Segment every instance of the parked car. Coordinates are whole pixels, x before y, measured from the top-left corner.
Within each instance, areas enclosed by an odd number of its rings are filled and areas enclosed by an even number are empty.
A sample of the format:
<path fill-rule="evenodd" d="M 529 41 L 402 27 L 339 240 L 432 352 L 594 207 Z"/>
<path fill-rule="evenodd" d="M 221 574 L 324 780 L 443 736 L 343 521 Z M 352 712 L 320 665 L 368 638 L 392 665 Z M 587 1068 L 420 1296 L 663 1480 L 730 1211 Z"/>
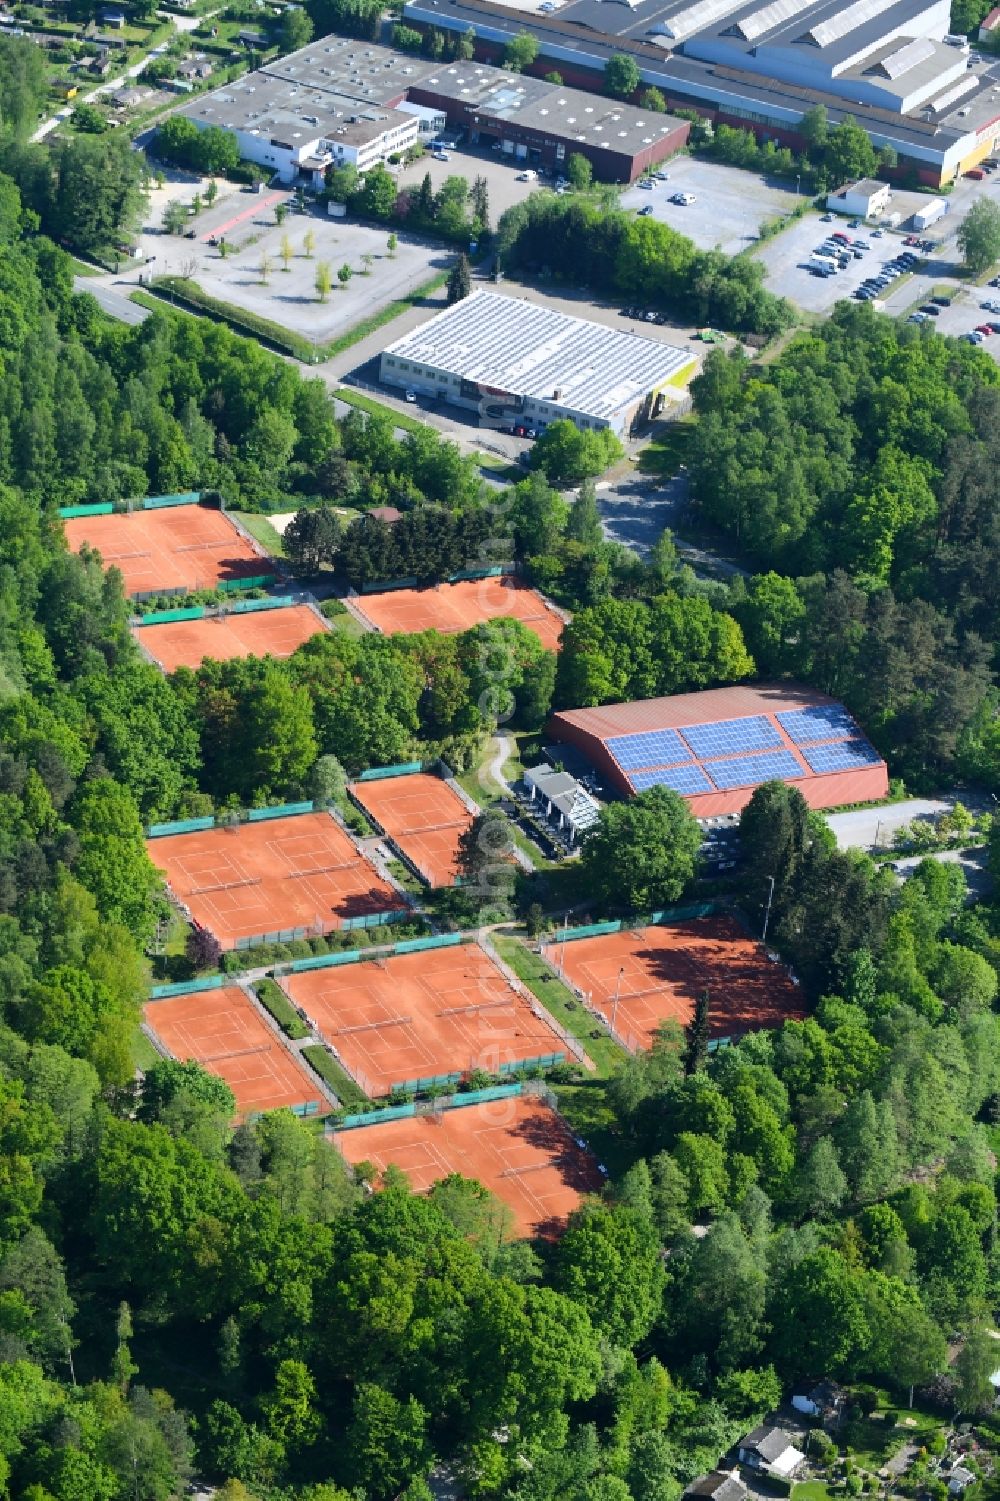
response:
<path fill-rule="evenodd" d="M 884 232 L 881 228 L 876 228 L 871 231 L 872 238 L 880 238 L 884 237 Z"/>
<path fill-rule="evenodd" d="M 643 178 L 637 185 L 640 190 L 652 191 L 654 187 L 653 181 L 648 178 Z"/>
<path fill-rule="evenodd" d="M 417 399 L 416 392 L 412 389 L 407 389 L 405 392 L 405 401 L 411 404 L 416 403 Z"/>
<path fill-rule="evenodd" d="M 653 206 L 648 204 L 638 210 L 638 216 L 643 217 L 653 215 Z M 565 192 L 565 190 L 561 190 L 560 191 Z"/>
<path fill-rule="evenodd" d="M 936 318 L 940 316 L 941 309 L 933 303 L 923 304 L 920 310 L 925 313 L 930 317 Z"/>
<path fill-rule="evenodd" d="M 848 222 L 848 228 L 855 229 L 861 227 L 861 221 L 855 217 Z"/>
<path fill-rule="evenodd" d="M 438 151 L 433 152 L 433 159 L 442 162 L 449 162 L 449 157 L 446 152 L 438 150 Z"/>
<path fill-rule="evenodd" d="M 840 242 L 848 243 L 850 237 L 843 231 L 836 231 L 832 233 L 831 238 Z"/>
<path fill-rule="evenodd" d="M 831 213 L 827 213 L 821 216 L 821 222 L 833 222 L 835 216 Z"/>
<path fill-rule="evenodd" d="M 669 174 L 666 172 L 661 170 L 654 173 L 655 179 L 659 181 L 669 181 Z"/>
<path fill-rule="evenodd" d="M 986 337 L 992 336 L 993 332 L 993 326 L 989 323 L 983 323 L 976 326 L 976 331 Z"/>
<path fill-rule="evenodd" d="M 950 307 L 952 299 L 949 295 L 937 294 L 930 297 L 930 302 L 939 307 Z"/>

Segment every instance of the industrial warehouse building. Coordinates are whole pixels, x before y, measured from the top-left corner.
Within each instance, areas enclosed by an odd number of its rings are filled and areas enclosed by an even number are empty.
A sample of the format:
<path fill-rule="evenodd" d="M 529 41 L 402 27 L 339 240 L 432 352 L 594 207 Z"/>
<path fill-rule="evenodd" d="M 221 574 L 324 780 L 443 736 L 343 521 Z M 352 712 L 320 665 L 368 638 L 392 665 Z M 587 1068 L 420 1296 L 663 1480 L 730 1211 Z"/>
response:
<path fill-rule="evenodd" d="M 381 356 L 380 371 L 382 382 L 437 396 L 478 413 L 485 425 L 526 424 L 538 429 L 557 419 L 570 419 L 583 429 L 611 428 L 619 436 L 660 413 L 672 390 L 683 386 L 697 368 L 692 354 L 662 342 L 606 327 L 529 302 L 482 291 L 458 302 L 388 347 Z"/>
<path fill-rule="evenodd" d="M 831 126 L 851 115 L 867 131 L 876 147 L 889 146 L 922 183 L 937 187 L 991 154 L 1000 139 L 1000 61 L 972 61 L 967 45 L 950 45 L 950 0 L 685 0 L 546 0 L 546 11 L 533 14 L 489 0 L 406 0 L 403 13 L 408 24 L 449 33 L 473 32 L 477 56 L 492 62 L 519 31 L 527 30 L 539 41 L 538 74 L 557 69 L 566 82 L 582 88 L 598 86 L 608 60 L 617 53 L 634 58 L 643 86 L 656 86 L 672 111 L 685 108 L 799 149 L 805 144 L 800 129 L 803 116 L 817 104 L 826 107 Z"/>
<path fill-rule="evenodd" d="M 362 172 L 449 127 L 467 136 L 472 143 L 494 144 L 511 159 L 558 169 L 574 151 L 587 157 L 598 180 L 628 183 L 677 152 L 686 142 L 691 123 L 484 64 L 436 62 L 355 40 L 331 35 L 191 102 L 182 112 L 200 128 L 217 125 L 235 134 L 242 157 L 269 169 L 286 182 L 305 181 L 320 189 L 327 168 L 351 164 Z"/>
<path fill-rule="evenodd" d="M 733 687 L 651 700 L 555 713 L 547 727 L 551 739 L 572 745 L 589 760 L 605 783 L 628 797 L 658 785 L 674 789 L 686 799 L 695 817 L 702 819 L 737 813 L 747 804 L 757 784 L 778 779 L 798 788 L 811 808 L 822 809 L 883 799 L 888 795 L 887 767 L 848 712 L 835 701 L 804 688 L 781 684 Z"/>

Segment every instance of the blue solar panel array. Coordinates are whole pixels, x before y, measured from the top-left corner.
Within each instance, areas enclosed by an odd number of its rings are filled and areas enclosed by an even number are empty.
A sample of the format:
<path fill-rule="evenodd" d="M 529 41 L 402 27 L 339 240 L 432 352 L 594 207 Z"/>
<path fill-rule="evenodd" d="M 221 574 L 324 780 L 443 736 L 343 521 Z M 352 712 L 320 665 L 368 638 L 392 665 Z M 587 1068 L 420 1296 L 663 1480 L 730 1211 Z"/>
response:
<path fill-rule="evenodd" d="M 875 750 L 862 738 L 857 737 L 838 743 L 811 747 L 802 751 L 803 756 L 814 773 L 820 774 L 843 770 L 849 770 L 877 764 L 881 759 Z"/>
<path fill-rule="evenodd" d="M 604 742 L 623 770 L 689 762 L 693 759 L 690 752 L 675 730 L 664 729 L 645 733 L 613 737 Z"/>
<path fill-rule="evenodd" d="M 630 779 L 635 790 L 641 792 L 655 786 L 665 786 L 683 795 L 688 795 L 715 791 L 712 784 L 701 768 L 695 765 L 690 765 L 657 770 L 633 773 Z"/>
<path fill-rule="evenodd" d="M 787 735 L 795 744 L 800 745 L 815 741 L 839 739 L 855 734 L 857 728 L 851 716 L 843 709 L 833 706 L 824 707 L 817 706 L 795 711 L 779 712 L 776 717 Z"/>
<path fill-rule="evenodd" d="M 803 778 L 803 769 L 792 754 L 787 749 L 765 754 L 736 757 L 712 761 L 705 767 L 720 790 L 755 785 L 772 779 L 793 778 Z"/>
<path fill-rule="evenodd" d="M 725 756 L 756 750 L 782 746 L 781 738 L 766 716 L 755 716 L 742 719 L 719 721 L 714 723 L 681 727 L 681 734 L 701 761 L 714 756 Z"/>

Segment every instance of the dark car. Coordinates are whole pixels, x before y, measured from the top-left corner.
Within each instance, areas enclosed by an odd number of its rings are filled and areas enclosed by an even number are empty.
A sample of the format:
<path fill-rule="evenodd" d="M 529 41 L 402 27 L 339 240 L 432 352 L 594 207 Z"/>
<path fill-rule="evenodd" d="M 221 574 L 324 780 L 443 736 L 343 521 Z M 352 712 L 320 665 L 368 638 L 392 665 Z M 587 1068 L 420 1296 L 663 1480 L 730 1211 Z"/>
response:
<path fill-rule="evenodd" d="M 921 306 L 920 311 L 932 317 L 939 317 L 941 309 L 933 303 L 929 303 Z"/>
<path fill-rule="evenodd" d="M 930 302 L 939 307 L 950 307 L 952 299 L 948 296 L 939 294 L 931 297 Z"/>

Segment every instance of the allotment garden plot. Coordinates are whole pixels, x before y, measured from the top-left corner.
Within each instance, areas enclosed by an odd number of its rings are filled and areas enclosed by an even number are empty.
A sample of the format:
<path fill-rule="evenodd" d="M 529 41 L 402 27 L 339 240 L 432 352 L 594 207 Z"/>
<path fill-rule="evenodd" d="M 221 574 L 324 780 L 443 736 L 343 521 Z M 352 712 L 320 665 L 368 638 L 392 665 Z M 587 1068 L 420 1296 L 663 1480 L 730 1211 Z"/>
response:
<path fill-rule="evenodd" d="M 441 584 L 419 589 L 399 589 L 366 594 L 353 600 L 353 605 L 375 628 L 384 633 L 416 633 L 432 629 L 447 634 L 462 632 L 488 620 L 505 617 L 516 618 L 534 632 L 546 649 L 557 650 L 564 620 L 539 592 L 512 576 Z"/>
<path fill-rule="evenodd" d="M 603 1181 L 593 1157 L 577 1144 L 559 1114 L 536 1097 L 520 1095 L 469 1105 L 446 1109 L 338 1132 L 334 1140 L 349 1163 L 371 1162 L 381 1171 L 391 1164 L 404 1171 L 415 1193 L 425 1192 L 437 1181 L 455 1172 L 479 1181 L 507 1205 L 512 1215 L 511 1231 L 518 1236 L 555 1235 L 587 1194 L 600 1191 Z"/>
<path fill-rule="evenodd" d="M 257 577 L 274 572 L 264 551 L 242 534 L 224 512 L 208 506 L 192 504 L 169 508 L 77 517 L 64 520 L 68 546 L 77 553 L 86 545 L 99 551 L 105 567 L 117 567 L 123 575 L 125 594 L 132 596 L 162 592 L 211 590 L 228 581 Z"/>
<path fill-rule="evenodd" d="M 284 934 L 299 936 L 328 932 L 369 916 L 399 910 L 405 905 L 397 891 L 381 878 L 332 817 L 324 813 L 307 813 L 149 839 L 147 846 L 152 862 L 165 872 L 170 891 L 195 923 L 215 936 L 223 949 L 246 946 L 247 942 Z"/>
<path fill-rule="evenodd" d="M 650 1048 L 660 1025 L 671 1020 L 684 1028 L 693 1018 L 696 1000 L 706 991 L 710 997 L 710 1037 L 715 1040 L 735 1038 L 749 1031 L 780 1026 L 785 1020 L 805 1015 L 801 993 L 785 968 L 770 959 L 765 948 L 749 937 L 733 918 L 707 917 L 565 941 L 554 940 L 542 950 L 547 960 L 562 973 L 631 1049 Z"/>
<path fill-rule="evenodd" d="M 205 658 L 221 661 L 251 656 L 286 658 L 314 635 L 329 628 L 319 611 L 310 604 L 296 604 L 276 609 L 205 614 L 201 618 L 144 625 L 140 622 L 134 629 L 137 642 L 168 673 L 180 667 L 197 668 Z"/>
<path fill-rule="evenodd" d="M 317 1113 L 326 1107 L 311 1075 L 272 1033 L 240 986 L 233 985 L 148 1001 L 144 1020 L 166 1050 L 181 1061 L 193 1060 L 225 1081 L 233 1092 L 240 1115 L 295 1106 L 300 1113 Z"/>
<path fill-rule="evenodd" d="M 459 845 L 462 834 L 472 825 L 472 815 L 458 796 L 441 778 L 425 773 L 413 773 L 403 776 L 358 782 L 350 788 L 356 800 L 433 887 L 453 885 L 458 872 Z"/>
<path fill-rule="evenodd" d="M 529 1063 L 547 1067 L 564 1058 L 564 1044 L 541 1014 L 511 984 L 482 948 L 473 943 L 294 973 L 282 979 L 282 986 L 369 1097 L 381 1097 L 398 1087 L 425 1087 L 481 1070 L 494 1074 L 509 1072 Z"/>

